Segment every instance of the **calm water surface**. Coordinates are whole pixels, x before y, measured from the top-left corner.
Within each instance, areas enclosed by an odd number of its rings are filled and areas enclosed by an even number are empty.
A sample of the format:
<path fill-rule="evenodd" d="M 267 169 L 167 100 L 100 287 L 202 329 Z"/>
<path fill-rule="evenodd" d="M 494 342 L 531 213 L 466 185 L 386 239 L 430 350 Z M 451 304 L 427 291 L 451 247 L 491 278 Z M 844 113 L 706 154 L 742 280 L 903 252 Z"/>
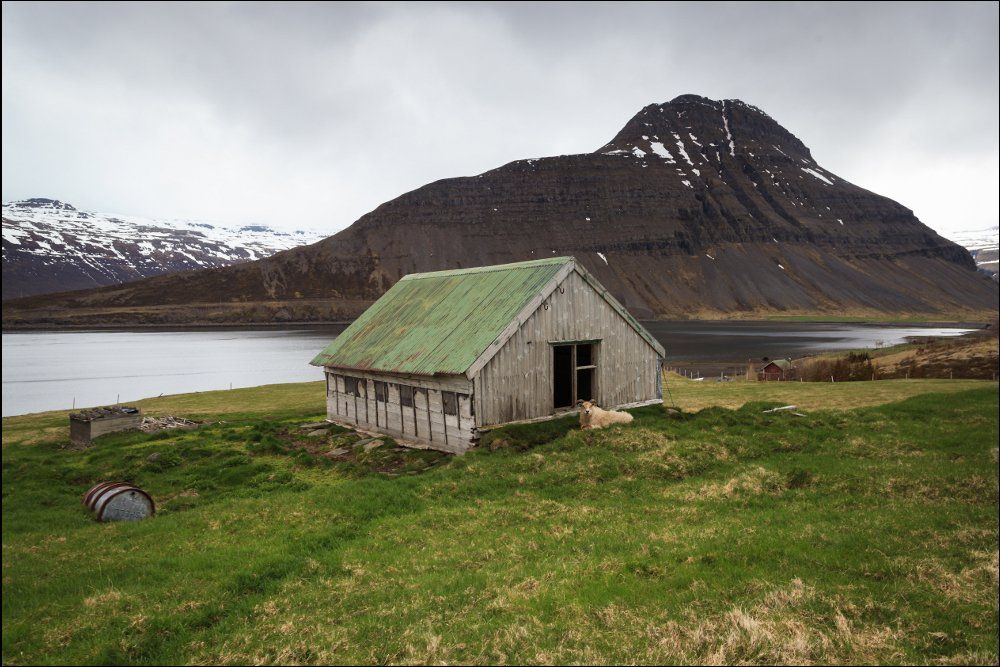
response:
<path fill-rule="evenodd" d="M 759 362 L 764 358 L 799 358 L 818 353 L 893 345 L 905 342 L 909 339 L 957 336 L 972 330 L 967 328 L 909 325 L 876 325 L 844 323 L 776 322 L 717 322 L 701 321 L 665 322 L 642 322 L 666 349 L 666 361 L 680 364 L 709 362 L 734 363 Z"/>
<path fill-rule="evenodd" d="M 257 386 L 267 384 L 323 380 L 323 372 L 308 362 L 343 330 L 346 326 L 327 326 L 298 329 L 252 328 L 172 331 L 148 330 L 2 333 L 2 416 L 7 416 L 57 409 L 71 409 L 74 399 L 77 408 L 116 403 L 119 394 L 123 402 L 161 395 Z"/>
<path fill-rule="evenodd" d="M 322 380 L 322 371 L 307 363 L 346 327 L 340 325 L 303 328 L 252 328 L 51 332 L 2 333 L 2 413 L 3 417 L 49 410 L 79 408 L 131 401 L 154 396 L 284 383 Z M 644 324 L 665 347 L 667 363 L 727 362 L 744 363 L 749 359 L 797 357 L 820 352 L 876 346 L 880 340 L 889 345 L 905 341 L 908 336 L 955 336 L 969 329 L 931 327 L 769 322 L 650 322 Z"/>

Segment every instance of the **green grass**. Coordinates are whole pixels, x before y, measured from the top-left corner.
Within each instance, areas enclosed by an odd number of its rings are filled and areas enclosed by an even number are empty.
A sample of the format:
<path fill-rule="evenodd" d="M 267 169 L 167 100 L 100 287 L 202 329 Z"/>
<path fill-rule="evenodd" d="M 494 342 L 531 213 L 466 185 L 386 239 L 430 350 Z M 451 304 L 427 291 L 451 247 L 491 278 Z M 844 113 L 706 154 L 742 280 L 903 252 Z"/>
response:
<path fill-rule="evenodd" d="M 837 383 L 762 382 L 750 381 L 718 382 L 707 379 L 703 381 L 690 381 L 672 372 L 664 374 L 664 398 L 667 403 L 688 411 L 696 411 L 710 407 L 724 407 L 736 409 L 751 401 L 768 401 L 779 402 L 783 405 L 796 404 L 801 410 L 848 409 L 879 405 L 929 393 L 952 393 L 997 384 L 978 380 L 919 379 Z"/>
<path fill-rule="evenodd" d="M 845 662 L 994 663 L 998 660 L 998 389 L 990 382 L 878 382 L 836 386 L 751 383 L 692 383 L 668 376 L 667 386 L 683 395 L 672 403 L 704 408 L 670 415 L 660 406 L 637 409 L 631 425 L 580 432 L 573 418 L 498 429 L 483 439 L 481 451 L 458 458 L 406 451 L 398 477 L 375 473 L 388 452 L 343 465 L 288 448 L 287 432 L 318 415 L 294 408 L 287 395 L 308 389 L 280 386 L 257 390 L 255 409 L 247 409 L 236 391 L 171 398 L 205 418 L 246 420 L 164 435 L 115 434 L 82 453 L 58 448 L 68 441 L 63 414 L 3 420 L 3 663 L 292 663 Z M 159 499 L 156 518 L 133 524 L 98 524 L 78 500 L 85 489 L 104 479 L 130 479 Z M 845 409 L 811 409 L 804 419 L 764 408 L 811 401 Z M 328 436 L 330 443 L 358 438 L 345 430 Z M 416 457 L 441 461 L 426 473 Z M 155 450 L 165 455 L 152 464 L 144 459 Z M 718 406 L 745 399 L 736 409 Z"/>

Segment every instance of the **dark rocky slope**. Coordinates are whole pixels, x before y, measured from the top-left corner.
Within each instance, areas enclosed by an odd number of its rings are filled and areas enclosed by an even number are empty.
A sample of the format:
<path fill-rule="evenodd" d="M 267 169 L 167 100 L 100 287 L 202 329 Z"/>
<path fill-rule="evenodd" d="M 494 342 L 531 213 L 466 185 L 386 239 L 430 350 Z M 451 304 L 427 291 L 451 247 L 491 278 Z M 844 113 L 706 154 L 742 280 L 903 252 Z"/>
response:
<path fill-rule="evenodd" d="M 963 248 L 935 234 L 902 205 L 847 182 L 818 166 L 803 143 L 758 108 L 736 101 L 715 101 L 689 95 L 641 110 L 612 141 L 594 153 L 517 161 L 481 175 L 437 181 L 382 205 L 333 237 L 252 263 L 218 269 L 175 273 L 113 287 L 5 302 L 5 323 L 29 320 L 37 309 L 178 307 L 195 302 L 229 302 L 230 315 L 251 303 L 327 299 L 360 305 L 375 298 L 407 273 L 495 264 L 556 255 L 575 255 L 638 317 L 708 317 L 726 314 L 760 315 L 773 313 L 888 315 L 981 313 L 998 309 L 998 286 L 976 272 L 974 262 Z"/>

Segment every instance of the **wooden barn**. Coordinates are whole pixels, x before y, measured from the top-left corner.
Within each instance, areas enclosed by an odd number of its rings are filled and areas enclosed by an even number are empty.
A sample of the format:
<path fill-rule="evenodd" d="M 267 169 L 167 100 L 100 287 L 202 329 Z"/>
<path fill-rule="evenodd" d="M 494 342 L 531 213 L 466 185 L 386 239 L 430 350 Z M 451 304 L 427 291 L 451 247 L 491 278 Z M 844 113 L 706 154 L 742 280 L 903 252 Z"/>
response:
<path fill-rule="evenodd" d="M 551 416 L 576 407 L 577 400 L 596 400 L 603 408 L 662 402 L 660 364 L 664 349 L 572 256 L 504 265 L 409 275 L 400 280 L 310 363 L 325 368 L 328 417 L 402 440 L 456 453 L 471 447 L 482 432 L 505 423 Z"/>
<path fill-rule="evenodd" d="M 789 381 L 794 379 L 795 375 L 795 369 L 790 360 L 779 359 L 772 361 L 762 368 L 758 373 L 758 381 Z"/>

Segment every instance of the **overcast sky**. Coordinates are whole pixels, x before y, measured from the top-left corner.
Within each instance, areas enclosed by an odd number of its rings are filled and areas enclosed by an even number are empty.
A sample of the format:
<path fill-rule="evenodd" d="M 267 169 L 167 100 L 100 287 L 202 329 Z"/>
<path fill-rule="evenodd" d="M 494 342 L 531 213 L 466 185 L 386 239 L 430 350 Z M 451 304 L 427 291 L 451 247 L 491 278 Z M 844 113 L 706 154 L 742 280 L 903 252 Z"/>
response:
<path fill-rule="evenodd" d="M 480 173 L 517 159 L 594 151 L 612 138 L 641 107 L 691 92 L 715 99 L 737 98 L 761 108 L 809 146 L 817 163 L 856 184 L 899 201 L 937 231 L 984 228 L 998 223 L 998 105 L 998 3 L 624 4 L 243 4 L 2 3 L 2 201 L 34 197 L 56 198 L 87 210 L 165 218 L 187 218 L 338 231 L 383 202 L 436 179 Z"/>

